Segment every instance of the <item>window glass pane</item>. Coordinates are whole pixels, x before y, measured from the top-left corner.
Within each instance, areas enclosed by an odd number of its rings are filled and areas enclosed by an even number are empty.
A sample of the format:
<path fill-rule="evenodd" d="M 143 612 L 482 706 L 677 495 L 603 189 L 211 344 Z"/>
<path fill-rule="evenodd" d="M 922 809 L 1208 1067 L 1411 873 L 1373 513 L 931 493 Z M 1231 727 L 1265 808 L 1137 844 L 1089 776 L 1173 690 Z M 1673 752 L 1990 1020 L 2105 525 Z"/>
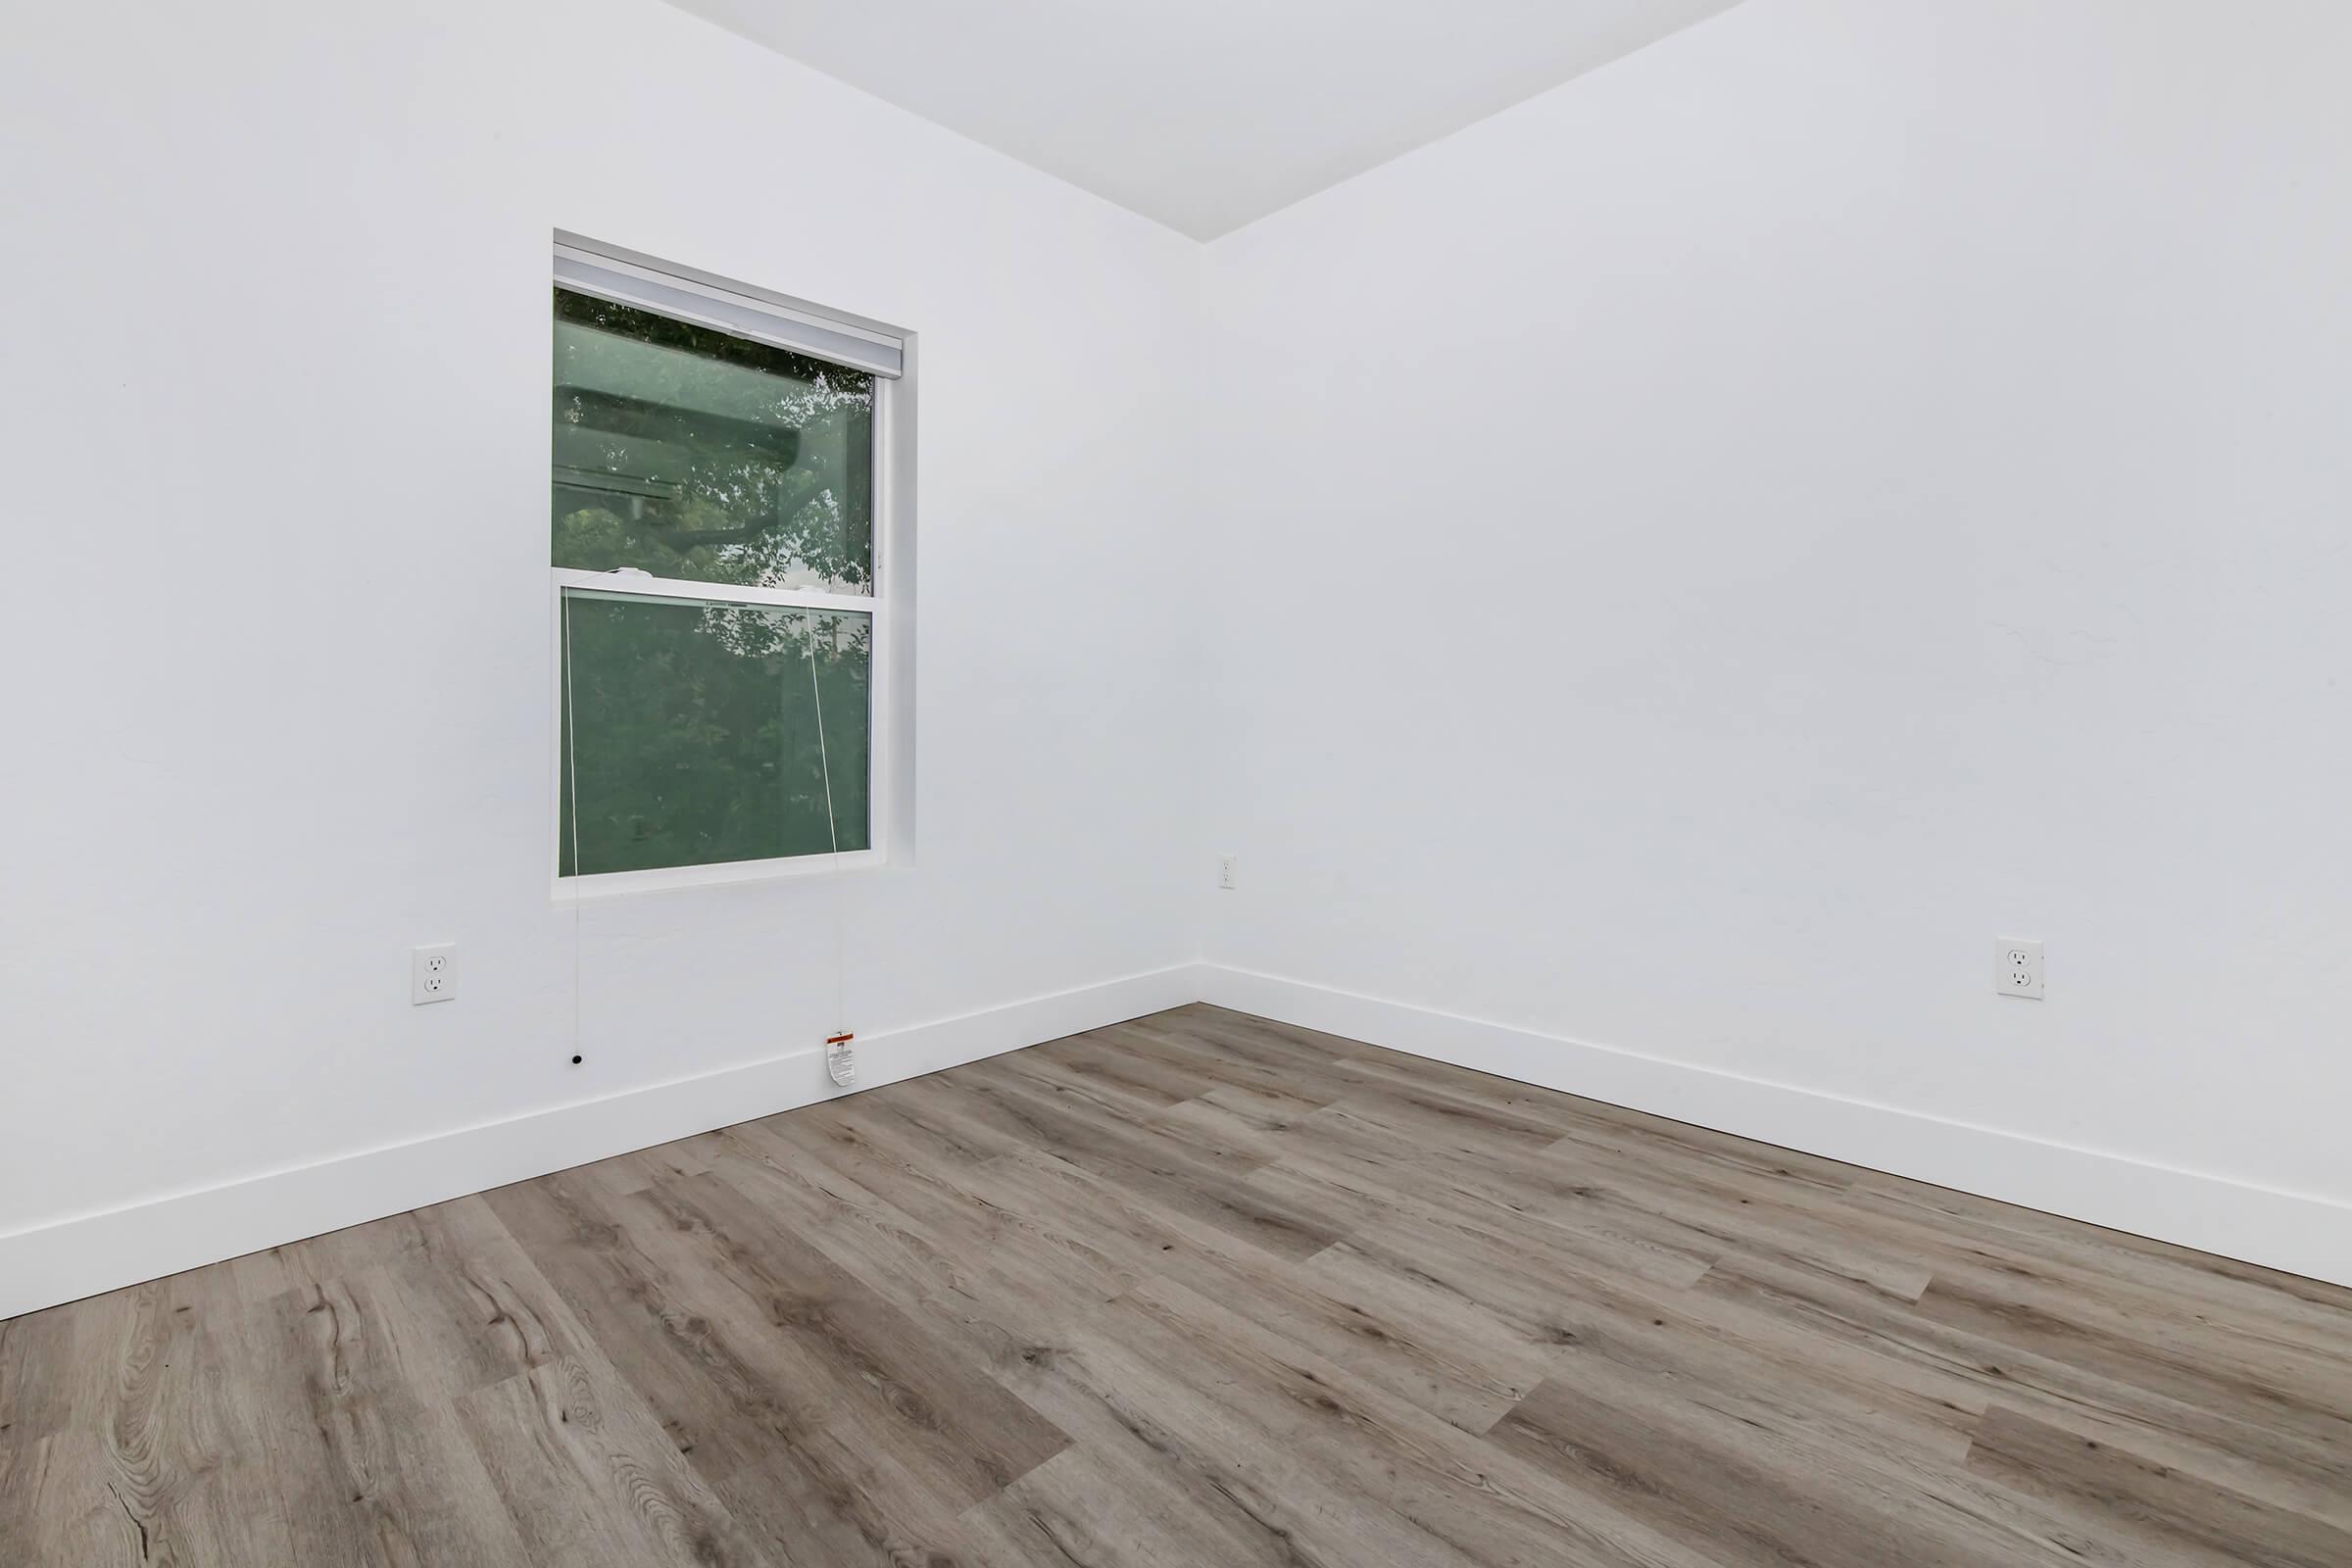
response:
<path fill-rule="evenodd" d="M 874 378 L 781 349 L 557 287 L 554 292 L 553 564 L 591 571 L 632 567 L 673 579 L 870 594 Z"/>
<path fill-rule="evenodd" d="M 871 619 L 859 613 L 570 593 L 564 594 L 561 874 L 592 874 L 811 855 L 866 849 Z"/>

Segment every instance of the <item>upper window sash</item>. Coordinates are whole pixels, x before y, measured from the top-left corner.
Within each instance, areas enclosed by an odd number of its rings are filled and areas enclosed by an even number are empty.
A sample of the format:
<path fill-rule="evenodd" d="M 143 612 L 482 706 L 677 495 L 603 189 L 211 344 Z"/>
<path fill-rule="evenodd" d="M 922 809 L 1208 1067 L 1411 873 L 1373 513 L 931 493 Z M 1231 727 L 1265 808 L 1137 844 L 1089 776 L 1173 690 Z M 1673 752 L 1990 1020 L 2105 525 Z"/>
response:
<path fill-rule="evenodd" d="M 558 281 L 555 290 L 553 565 L 593 571 L 637 568 L 664 578 L 871 597 L 878 422 L 884 382 L 863 371 L 632 304 L 580 293 Z"/>

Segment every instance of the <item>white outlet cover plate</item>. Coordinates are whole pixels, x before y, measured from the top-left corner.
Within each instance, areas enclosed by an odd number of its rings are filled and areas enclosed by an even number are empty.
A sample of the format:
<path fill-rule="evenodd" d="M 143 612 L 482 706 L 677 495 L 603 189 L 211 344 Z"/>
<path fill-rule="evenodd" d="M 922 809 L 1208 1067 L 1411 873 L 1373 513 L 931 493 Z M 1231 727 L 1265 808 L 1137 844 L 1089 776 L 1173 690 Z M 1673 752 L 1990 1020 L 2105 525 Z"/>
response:
<path fill-rule="evenodd" d="M 2012 940 L 1996 941 L 1994 986 L 2002 995 L 2031 1000 L 2039 1000 L 2045 997 L 2045 976 L 2043 945 L 2039 941 Z"/>
<path fill-rule="evenodd" d="M 439 944 L 412 948 L 412 1004 L 418 1005 L 453 1000 L 455 976 L 455 944 Z"/>

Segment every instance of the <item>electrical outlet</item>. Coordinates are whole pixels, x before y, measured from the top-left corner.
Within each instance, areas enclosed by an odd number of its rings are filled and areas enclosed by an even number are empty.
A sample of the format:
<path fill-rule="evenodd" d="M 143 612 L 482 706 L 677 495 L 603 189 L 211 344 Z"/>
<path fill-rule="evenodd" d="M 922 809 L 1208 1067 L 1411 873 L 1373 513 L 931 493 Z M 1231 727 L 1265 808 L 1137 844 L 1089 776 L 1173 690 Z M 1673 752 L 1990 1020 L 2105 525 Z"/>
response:
<path fill-rule="evenodd" d="M 1231 891 L 1238 889 L 1238 856 L 1229 853 L 1219 856 L 1217 887 L 1221 890 Z"/>
<path fill-rule="evenodd" d="M 1995 944 L 1995 988 L 2004 995 L 2038 1001 L 2045 996 L 2043 945 L 2037 941 L 2006 940 Z"/>
<path fill-rule="evenodd" d="M 452 1000 L 454 996 L 454 943 L 412 948 L 412 1004 L 418 1005 Z"/>

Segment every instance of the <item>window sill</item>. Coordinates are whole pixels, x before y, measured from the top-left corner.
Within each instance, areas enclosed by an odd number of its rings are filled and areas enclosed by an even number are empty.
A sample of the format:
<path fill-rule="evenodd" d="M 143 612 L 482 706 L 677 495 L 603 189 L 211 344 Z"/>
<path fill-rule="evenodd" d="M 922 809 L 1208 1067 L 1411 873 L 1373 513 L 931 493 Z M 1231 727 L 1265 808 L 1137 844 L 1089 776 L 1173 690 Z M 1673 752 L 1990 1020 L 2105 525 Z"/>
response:
<path fill-rule="evenodd" d="M 554 902 L 564 904 L 724 885 L 791 880 L 883 869 L 890 861 L 879 849 L 781 858 L 556 878 L 551 889 Z"/>

